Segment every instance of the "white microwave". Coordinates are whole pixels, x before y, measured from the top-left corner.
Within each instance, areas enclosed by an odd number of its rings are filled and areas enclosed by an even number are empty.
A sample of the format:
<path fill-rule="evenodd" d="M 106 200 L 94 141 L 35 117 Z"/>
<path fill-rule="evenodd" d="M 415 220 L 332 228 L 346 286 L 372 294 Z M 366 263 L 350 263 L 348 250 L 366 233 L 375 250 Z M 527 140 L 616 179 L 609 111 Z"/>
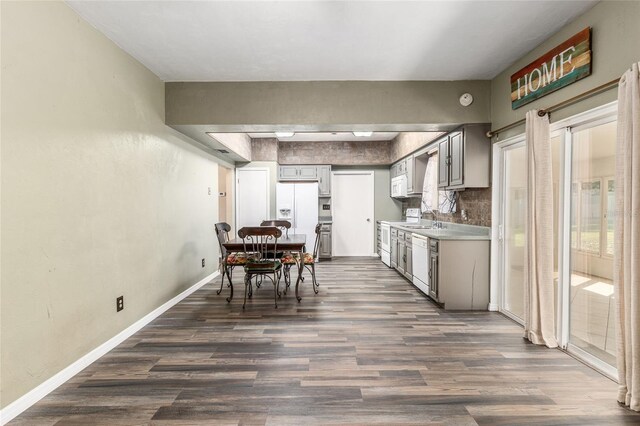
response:
<path fill-rule="evenodd" d="M 391 183 L 391 196 L 398 198 L 407 198 L 407 175 L 401 175 L 396 177 L 392 178 Z"/>

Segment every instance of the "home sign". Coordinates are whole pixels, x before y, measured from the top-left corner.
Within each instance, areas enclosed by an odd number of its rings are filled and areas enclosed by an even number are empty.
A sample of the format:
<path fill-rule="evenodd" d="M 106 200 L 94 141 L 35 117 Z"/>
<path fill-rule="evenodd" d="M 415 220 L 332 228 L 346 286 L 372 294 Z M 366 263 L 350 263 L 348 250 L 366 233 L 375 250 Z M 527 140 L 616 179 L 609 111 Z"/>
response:
<path fill-rule="evenodd" d="M 591 28 L 586 28 L 520 70 L 511 76 L 511 93 L 512 109 L 516 109 L 524 105 L 585 77 L 591 74 Z"/>

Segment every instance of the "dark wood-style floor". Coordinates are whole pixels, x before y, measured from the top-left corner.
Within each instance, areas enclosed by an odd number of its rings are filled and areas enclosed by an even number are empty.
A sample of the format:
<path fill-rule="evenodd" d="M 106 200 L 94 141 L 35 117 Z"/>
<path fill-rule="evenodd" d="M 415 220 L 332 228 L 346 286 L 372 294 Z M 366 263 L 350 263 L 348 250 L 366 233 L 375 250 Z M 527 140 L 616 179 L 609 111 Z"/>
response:
<path fill-rule="evenodd" d="M 258 290 L 243 313 L 239 284 L 231 306 L 215 292 L 220 282 L 208 284 L 14 420 L 12 424 L 86 424 L 266 424 L 277 425 L 342 424 L 543 425 L 599 425 L 640 424 L 640 417 L 616 404 L 616 384 L 563 353 L 525 343 L 520 326 L 496 312 L 444 312 L 429 302 L 404 279 L 377 261 L 366 259 L 343 259 L 318 265 L 319 295 L 312 295 L 309 279 L 305 283 L 300 304 L 290 291 L 274 310 L 271 285 Z"/>

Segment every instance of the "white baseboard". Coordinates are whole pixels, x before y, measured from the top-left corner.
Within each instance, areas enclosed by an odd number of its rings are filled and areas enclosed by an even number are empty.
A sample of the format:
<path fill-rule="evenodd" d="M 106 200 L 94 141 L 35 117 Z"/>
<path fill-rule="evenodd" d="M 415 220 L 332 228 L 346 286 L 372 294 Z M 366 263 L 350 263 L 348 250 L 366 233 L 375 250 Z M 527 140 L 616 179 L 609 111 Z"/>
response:
<path fill-rule="evenodd" d="M 8 405 L 0 411 L 0 424 L 4 425 L 60 386 L 98 359 L 120 344 L 152 321 L 166 311 L 191 294 L 218 276 L 220 271 L 216 271 L 198 282 L 189 288 L 163 304 L 110 339 L 85 355 L 24 395 Z"/>
<path fill-rule="evenodd" d="M 489 303 L 488 307 L 488 311 L 498 311 L 499 309 L 498 304 L 494 303 Z"/>

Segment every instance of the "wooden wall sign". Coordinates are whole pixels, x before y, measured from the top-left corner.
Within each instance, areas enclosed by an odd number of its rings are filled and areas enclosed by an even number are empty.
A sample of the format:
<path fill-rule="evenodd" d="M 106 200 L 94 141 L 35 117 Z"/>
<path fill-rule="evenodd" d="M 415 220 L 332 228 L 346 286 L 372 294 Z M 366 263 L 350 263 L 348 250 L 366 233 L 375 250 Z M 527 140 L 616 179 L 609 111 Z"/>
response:
<path fill-rule="evenodd" d="M 585 77 L 591 74 L 591 28 L 586 28 L 515 73 L 511 77 L 511 93 L 512 109 L 516 109 L 524 105 Z"/>

